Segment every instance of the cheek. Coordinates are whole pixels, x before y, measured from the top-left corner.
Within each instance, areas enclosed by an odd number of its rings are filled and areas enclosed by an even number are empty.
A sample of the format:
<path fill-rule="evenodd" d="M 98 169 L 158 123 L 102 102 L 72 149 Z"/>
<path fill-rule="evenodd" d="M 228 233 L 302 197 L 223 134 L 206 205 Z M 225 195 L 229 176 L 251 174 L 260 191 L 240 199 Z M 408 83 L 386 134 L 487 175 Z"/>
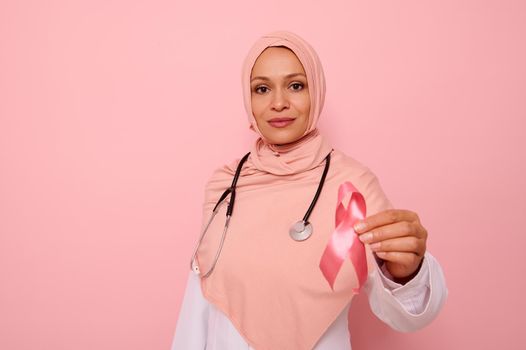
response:
<path fill-rule="evenodd" d="M 306 114 L 308 118 L 308 116 L 310 111 L 310 98 L 308 94 L 307 92 L 307 94 L 300 96 L 299 97 L 297 101 L 297 106 L 299 110 L 302 114 Z"/>
<path fill-rule="evenodd" d="M 302 100 L 301 100 L 299 108 L 301 113 L 303 117 L 303 120 L 301 128 L 303 133 L 306 129 L 307 129 L 308 125 L 310 110 L 310 98 L 308 94 L 305 97 L 304 95 Z"/>
<path fill-rule="evenodd" d="M 251 104 L 252 112 L 257 122 L 262 116 L 262 113 L 264 108 L 261 99 L 256 98 L 252 98 L 251 100 Z"/>

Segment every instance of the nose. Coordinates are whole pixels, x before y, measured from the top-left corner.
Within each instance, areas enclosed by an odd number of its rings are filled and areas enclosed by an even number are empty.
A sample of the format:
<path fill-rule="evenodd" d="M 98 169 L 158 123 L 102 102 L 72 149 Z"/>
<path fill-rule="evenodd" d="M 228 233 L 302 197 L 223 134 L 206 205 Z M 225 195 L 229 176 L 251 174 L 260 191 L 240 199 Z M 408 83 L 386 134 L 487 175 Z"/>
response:
<path fill-rule="evenodd" d="M 287 96 L 285 91 L 284 93 L 281 89 L 277 89 L 273 95 L 272 103 L 271 108 L 276 111 L 280 111 L 289 107 L 289 102 Z"/>

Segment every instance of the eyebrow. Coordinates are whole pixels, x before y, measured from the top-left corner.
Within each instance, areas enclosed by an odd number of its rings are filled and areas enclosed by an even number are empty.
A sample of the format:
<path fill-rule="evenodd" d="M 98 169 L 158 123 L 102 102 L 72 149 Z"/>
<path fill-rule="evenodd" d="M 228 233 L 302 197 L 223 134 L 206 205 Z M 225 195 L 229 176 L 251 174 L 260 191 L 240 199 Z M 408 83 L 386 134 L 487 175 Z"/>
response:
<path fill-rule="evenodd" d="M 289 78 L 300 75 L 305 77 L 305 74 L 301 73 L 293 73 L 286 75 L 284 78 L 288 79 Z M 267 77 L 261 76 L 256 76 L 251 79 L 251 82 L 258 79 L 267 81 L 271 80 Z"/>

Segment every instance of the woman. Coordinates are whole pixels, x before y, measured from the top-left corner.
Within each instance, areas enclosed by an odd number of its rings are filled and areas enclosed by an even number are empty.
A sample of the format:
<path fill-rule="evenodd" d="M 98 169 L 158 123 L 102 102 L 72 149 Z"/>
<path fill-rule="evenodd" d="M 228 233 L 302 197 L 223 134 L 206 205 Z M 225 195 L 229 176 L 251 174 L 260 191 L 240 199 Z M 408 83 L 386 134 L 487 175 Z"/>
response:
<path fill-rule="evenodd" d="M 245 60 L 242 74 L 244 99 L 251 129 L 260 134 L 248 156 L 216 170 L 206 186 L 203 216 L 206 224 L 223 192 L 232 185 L 233 179 L 239 173 L 235 191 L 235 207 L 221 248 L 227 204 L 224 200 L 218 207 L 217 216 L 211 222 L 197 252 L 193 267 L 200 275 L 190 274 L 172 348 L 178 350 L 189 349 L 350 349 L 347 315 L 352 297 L 366 279 L 363 286 L 375 315 L 395 329 L 402 331 L 416 330 L 431 322 L 440 310 L 447 295 L 443 274 L 438 263 L 426 249 L 427 232 L 414 212 L 393 209 L 372 172 L 357 161 L 333 148 L 315 127 L 324 104 L 325 82 L 322 67 L 317 55 L 307 42 L 291 32 L 274 32 L 260 38 L 254 45 Z M 358 237 L 365 245 L 354 242 L 352 258 L 334 269 L 335 274 L 327 273 L 325 256 L 341 223 L 335 221 L 336 204 L 340 199 L 347 216 L 359 215 L 355 203 L 360 204 L 359 198 L 364 198 L 367 218 L 353 222 L 355 229 L 345 233 L 352 239 Z M 312 233 L 302 231 L 307 223 L 311 223 Z M 342 192 L 343 187 L 353 189 L 342 199 Z M 360 246 L 364 254 L 360 261 Z M 308 207 L 314 203 L 309 216 Z"/>

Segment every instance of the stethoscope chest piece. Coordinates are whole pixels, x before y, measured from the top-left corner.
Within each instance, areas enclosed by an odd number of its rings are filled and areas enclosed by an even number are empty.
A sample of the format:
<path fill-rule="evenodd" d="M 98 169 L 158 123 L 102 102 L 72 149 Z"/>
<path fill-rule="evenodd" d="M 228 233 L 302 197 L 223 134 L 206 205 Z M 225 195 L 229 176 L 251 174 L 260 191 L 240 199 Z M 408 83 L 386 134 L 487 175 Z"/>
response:
<path fill-rule="evenodd" d="M 305 222 L 301 220 L 292 225 L 292 226 L 289 231 L 289 234 L 292 239 L 296 241 L 303 241 L 307 239 L 312 235 L 313 229 L 311 224 L 307 222 L 306 224 Z"/>

